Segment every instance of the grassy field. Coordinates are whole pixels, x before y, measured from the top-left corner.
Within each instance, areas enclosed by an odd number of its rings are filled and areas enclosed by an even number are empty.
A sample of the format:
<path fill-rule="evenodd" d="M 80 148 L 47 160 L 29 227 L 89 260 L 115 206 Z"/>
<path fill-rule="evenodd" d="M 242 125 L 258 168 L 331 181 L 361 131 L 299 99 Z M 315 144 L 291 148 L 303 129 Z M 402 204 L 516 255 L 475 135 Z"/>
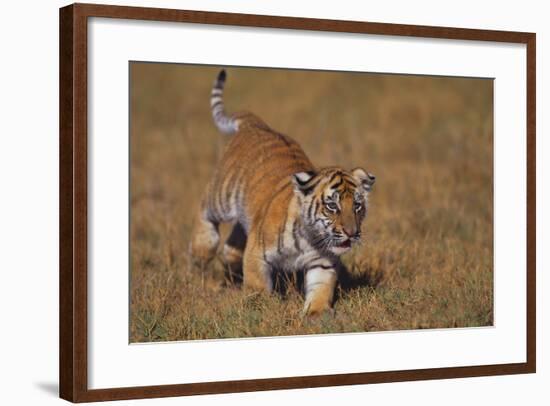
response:
<path fill-rule="evenodd" d="M 483 326 L 493 324 L 493 171 L 492 80 L 472 79 L 229 68 L 225 99 L 228 110 L 252 110 L 277 130 L 297 139 L 316 166 L 339 165 L 349 168 L 362 165 L 378 177 L 370 199 L 369 216 L 365 222 L 365 244 L 343 257 L 350 274 L 338 289 L 334 315 L 302 320 L 303 297 L 291 286 L 286 295 L 250 296 L 224 278 L 224 266 L 217 258 L 207 270 L 205 278 L 188 266 L 188 246 L 194 210 L 227 140 L 217 132 L 210 118 L 209 90 L 218 68 L 176 65 L 132 63 L 131 70 L 131 113 L 130 342 L 414 329 Z"/>

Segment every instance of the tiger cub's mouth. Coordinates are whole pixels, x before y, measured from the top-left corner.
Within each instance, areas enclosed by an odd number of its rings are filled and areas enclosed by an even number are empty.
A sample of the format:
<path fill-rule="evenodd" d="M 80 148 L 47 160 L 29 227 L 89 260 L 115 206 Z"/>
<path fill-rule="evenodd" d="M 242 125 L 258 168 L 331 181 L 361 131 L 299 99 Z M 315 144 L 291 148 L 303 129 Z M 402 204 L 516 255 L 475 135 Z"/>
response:
<path fill-rule="evenodd" d="M 344 241 L 338 242 L 336 243 L 336 247 L 343 248 L 351 248 L 352 241 L 349 238 Z"/>
<path fill-rule="evenodd" d="M 337 241 L 333 243 L 331 248 L 330 249 L 333 253 L 337 255 L 341 255 L 345 253 L 351 249 L 352 243 L 352 239 L 348 238 L 348 239 L 340 241 Z"/>

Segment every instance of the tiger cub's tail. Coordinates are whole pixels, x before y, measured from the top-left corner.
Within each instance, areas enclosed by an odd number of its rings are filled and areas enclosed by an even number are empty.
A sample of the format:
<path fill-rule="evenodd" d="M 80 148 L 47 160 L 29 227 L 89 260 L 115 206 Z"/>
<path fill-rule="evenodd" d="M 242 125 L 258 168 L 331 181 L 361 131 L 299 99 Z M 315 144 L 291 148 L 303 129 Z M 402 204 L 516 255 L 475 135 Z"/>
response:
<path fill-rule="evenodd" d="M 214 122 L 220 132 L 230 135 L 238 131 L 238 123 L 235 118 L 226 114 L 223 101 L 223 91 L 226 78 L 226 72 L 222 69 L 219 73 L 215 81 L 211 92 L 210 103 Z"/>

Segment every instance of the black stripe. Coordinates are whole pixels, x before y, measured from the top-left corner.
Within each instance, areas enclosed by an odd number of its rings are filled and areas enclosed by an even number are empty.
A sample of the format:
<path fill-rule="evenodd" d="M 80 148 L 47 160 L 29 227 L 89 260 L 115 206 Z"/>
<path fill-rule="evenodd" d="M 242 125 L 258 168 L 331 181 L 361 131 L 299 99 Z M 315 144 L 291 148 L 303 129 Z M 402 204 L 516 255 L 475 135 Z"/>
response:
<path fill-rule="evenodd" d="M 246 151 L 244 156 L 242 155 L 235 154 L 228 160 L 223 165 L 226 173 L 231 173 L 230 177 L 230 181 L 233 187 L 237 182 L 242 180 L 242 177 L 247 168 L 243 166 L 239 166 L 235 167 L 239 162 L 243 161 L 247 161 L 250 155 L 260 155 L 256 148 L 251 148 Z M 244 184 L 244 180 L 239 186 L 239 197 L 241 197 L 243 193 L 246 185 L 246 189 L 250 189 L 251 184 Z M 263 178 L 260 178 L 254 185 L 263 181 Z M 267 144 L 270 146 L 272 144 Z"/>
<path fill-rule="evenodd" d="M 263 130 L 270 133 L 282 141 L 286 146 L 290 146 L 292 143 L 287 136 L 284 135 L 275 131 L 269 127 L 267 126 L 261 126 L 263 127 L 259 127 Z"/>
<path fill-rule="evenodd" d="M 321 181 L 322 180 L 321 178 L 317 178 L 311 184 L 306 187 L 300 189 L 304 195 L 306 195 L 310 194 Z M 312 180 L 309 181 L 312 182 Z"/>
<path fill-rule="evenodd" d="M 224 200 L 228 207 L 225 209 L 229 212 L 232 210 L 231 203 L 232 190 L 227 187 L 227 180 L 226 182 L 222 183 L 222 196 Z"/>
<path fill-rule="evenodd" d="M 315 179 L 311 178 L 309 182 L 312 182 L 306 187 L 314 189 L 321 181 L 323 179 L 319 178 Z"/>
<path fill-rule="evenodd" d="M 315 202 L 316 201 L 312 201 L 309 206 L 308 209 L 308 220 L 311 220 L 312 218 L 312 214 L 313 206 Z"/>
<path fill-rule="evenodd" d="M 226 69 L 222 69 L 218 74 L 216 81 L 217 84 L 220 84 L 220 86 L 224 86 L 223 85 L 226 79 L 227 75 L 227 74 L 225 70 Z"/>
<path fill-rule="evenodd" d="M 342 185 L 344 181 L 342 177 L 340 177 L 340 180 L 335 184 L 331 186 L 332 189 L 336 189 Z"/>
<path fill-rule="evenodd" d="M 254 182 L 249 184 L 249 187 L 252 188 L 271 179 L 281 177 L 281 174 L 288 172 L 292 172 L 295 173 L 300 171 L 304 167 L 295 162 L 291 162 L 291 163 L 283 167 L 277 168 L 273 168 L 273 170 L 269 170 L 269 163 L 268 163 L 262 167 L 262 170 L 268 172 L 268 174 L 259 178 L 257 178 Z M 285 151 L 281 151 L 274 154 L 270 154 L 270 158 L 273 159 L 279 156 L 285 157 Z M 278 166 L 277 162 L 273 161 L 272 164 L 274 166 Z M 291 179 L 291 174 L 289 173 L 288 178 Z"/>
<path fill-rule="evenodd" d="M 336 177 L 337 176 L 341 175 L 342 173 L 341 171 L 338 171 L 334 172 L 331 176 L 331 177 L 328 182 L 330 184 Z"/>
<path fill-rule="evenodd" d="M 315 261 L 322 259 L 321 256 L 317 256 L 315 257 L 310 260 L 310 264 Z"/>
<path fill-rule="evenodd" d="M 358 185 L 354 179 L 350 176 L 345 174 L 343 174 L 343 177 L 347 183 L 350 183 L 353 187 L 357 188 L 358 186 Z"/>
<path fill-rule="evenodd" d="M 307 272 L 311 270 L 316 268 L 320 268 L 326 270 L 330 269 L 334 269 L 334 266 L 332 265 L 311 265 L 313 266 L 309 266 L 304 270 Z"/>
<path fill-rule="evenodd" d="M 214 181 L 212 189 L 213 191 L 213 199 L 216 205 L 216 209 L 218 213 L 218 214 L 221 218 L 223 214 L 223 208 L 221 200 L 221 188 L 223 180 L 223 179 L 220 175 L 219 170 L 217 170 L 214 178 L 215 182 Z"/>
<path fill-rule="evenodd" d="M 227 171 L 230 171 L 236 163 L 242 162 L 246 162 L 250 155 L 255 155 L 251 158 L 257 158 L 248 164 L 249 167 L 262 157 L 262 154 L 259 153 L 258 148 L 252 148 L 246 149 L 250 140 L 248 140 L 241 148 L 245 149 L 245 152 L 245 154 L 234 154 L 231 158 L 233 159 L 227 159 L 226 163 Z M 271 140 L 262 145 L 262 148 L 267 149 L 271 149 L 277 146 L 278 142 Z"/>
<path fill-rule="evenodd" d="M 220 216 L 223 217 L 225 216 L 226 211 L 224 205 L 223 199 L 222 192 L 221 188 L 218 188 L 217 191 L 217 201 L 219 206 L 220 212 Z"/>
<path fill-rule="evenodd" d="M 242 209 L 242 207 L 243 205 L 241 201 L 242 199 L 242 195 L 244 187 L 244 185 L 242 182 L 237 185 L 236 187 L 235 196 L 235 202 L 237 211 L 237 215 L 239 215 L 239 209 L 243 210 Z"/>
<path fill-rule="evenodd" d="M 223 194 L 228 196 L 228 202 L 230 199 L 230 194 L 233 189 L 234 189 L 235 185 L 239 180 L 239 178 L 236 174 L 232 174 L 234 175 L 227 178 L 225 182 L 222 182 L 221 187 Z"/>
<path fill-rule="evenodd" d="M 209 199 L 208 205 L 213 216 L 217 219 L 220 217 L 219 208 L 217 204 L 217 195 L 215 191 L 214 191 L 212 187 L 209 188 L 208 197 L 208 201 Z"/>
<path fill-rule="evenodd" d="M 310 187 L 306 188 L 300 188 L 301 191 L 304 196 L 306 196 L 313 192 L 314 188 L 315 187 Z"/>
<path fill-rule="evenodd" d="M 263 258 L 266 263 L 268 263 L 265 247 L 265 243 L 263 233 L 259 236 L 260 247 L 262 252 Z"/>
<path fill-rule="evenodd" d="M 246 162 L 250 158 L 251 160 L 246 167 L 242 167 L 239 169 L 239 173 L 246 171 L 249 171 L 257 165 L 258 161 L 260 161 L 265 155 L 262 151 L 257 148 L 251 148 L 246 150 L 245 155 L 234 154 L 233 158 L 227 161 L 226 168 L 227 168 L 226 172 L 231 172 L 235 165 L 241 162 Z M 279 155 L 284 156 L 287 151 L 286 147 L 283 149 L 276 149 L 279 144 L 277 139 L 273 141 L 269 141 L 260 146 L 266 150 L 274 150 L 270 152 L 270 158 L 272 158 Z M 246 144 L 245 146 L 242 148 L 246 148 Z"/>
<path fill-rule="evenodd" d="M 299 242 L 299 238 L 297 234 L 298 232 L 297 227 L 298 223 L 298 219 L 295 219 L 292 226 L 292 234 L 294 241 L 294 246 L 297 251 L 299 251 L 301 250 Z"/>
<path fill-rule="evenodd" d="M 319 213 L 319 211 L 322 206 L 323 205 L 321 205 L 316 201 L 314 202 L 315 206 L 314 213 L 314 218 L 317 218 L 317 216 Z"/>
<path fill-rule="evenodd" d="M 271 205 L 277 196 L 281 193 L 289 186 L 289 182 L 286 182 L 272 195 L 266 207 L 262 210 L 263 214 L 259 224 L 257 234 L 258 238 L 260 238 L 262 234 L 263 225 L 264 225 L 266 217 L 267 214 Z"/>
<path fill-rule="evenodd" d="M 225 182 L 226 188 L 225 186 L 226 192 L 229 191 L 229 193 L 234 190 L 236 189 L 236 184 L 239 182 L 240 178 L 237 173 L 229 177 L 229 179 Z"/>
<path fill-rule="evenodd" d="M 277 250 L 280 255 L 282 252 L 282 246 L 284 242 L 284 234 L 283 234 L 286 228 L 286 222 L 288 218 L 288 209 L 285 213 L 285 215 L 284 220 L 279 230 L 278 237 L 277 246 Z"/>

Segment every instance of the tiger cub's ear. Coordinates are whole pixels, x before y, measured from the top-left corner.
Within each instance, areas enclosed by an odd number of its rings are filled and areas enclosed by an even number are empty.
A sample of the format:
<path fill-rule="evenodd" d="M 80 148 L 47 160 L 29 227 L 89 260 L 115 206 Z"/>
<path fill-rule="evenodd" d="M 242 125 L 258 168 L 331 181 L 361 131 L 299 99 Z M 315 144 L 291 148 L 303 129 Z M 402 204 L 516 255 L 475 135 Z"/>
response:
<path fill-rule="evenodd" d="M 315 177 L 316 173 L 312 171 L 306 171 L 304 172 L 298 172 L 293 174 L 292 178 L 295 190 L 305 195 L 309 194 L 313 189 L 315 185 L 312 181 Z"/>
<path fill-rule="evenodd" d="M 361 168 L 356 168 L 352 170 L 352 174 L 354 178 L 362 184 L 364 188 L 367 192 L 371 190 L 375 182 L 375 176 Z"/>

